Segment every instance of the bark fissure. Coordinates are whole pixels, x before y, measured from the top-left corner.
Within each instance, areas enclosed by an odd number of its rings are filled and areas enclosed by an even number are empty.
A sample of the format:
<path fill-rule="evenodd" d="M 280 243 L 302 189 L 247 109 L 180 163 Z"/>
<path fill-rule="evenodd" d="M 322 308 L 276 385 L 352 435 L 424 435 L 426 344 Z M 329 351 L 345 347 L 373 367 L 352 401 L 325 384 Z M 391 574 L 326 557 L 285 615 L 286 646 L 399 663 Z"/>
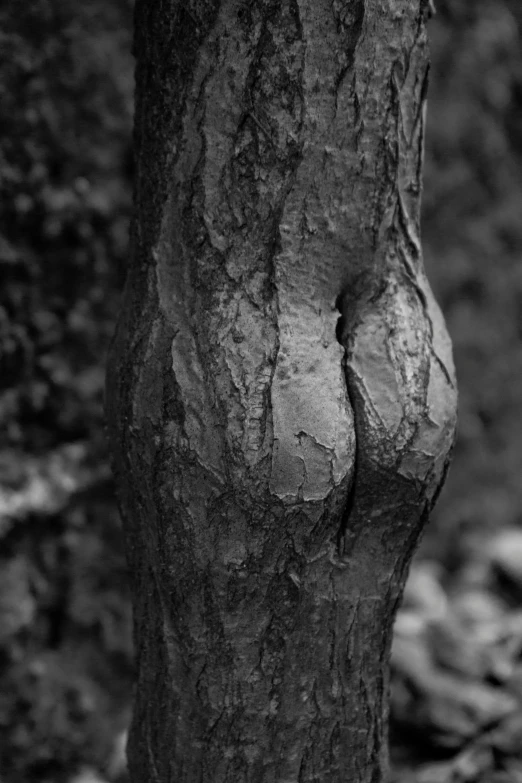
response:
<path fill-rule="evenodd" d="M 346 385 L 346 392 L 353 414 L 353 425 L 355 437 L 352 475 L 348 493 L 336 537 L 336 548 L 337 556 L 342 559 L 345 553 L 345 545 L 346 533 L 352 517 L 355 499 L 355 491 L 358 481 L 358 439 L 364 433 L 358 433 L 358 421 L 356 401 L 350 373 L 345 336 L 347 329 L 345 316 L 343 312 L 345 305 L 345 292 L 341 292 L 336 299 L 336 308 L 340 314 L 336 326 L 336 337 L 343 349 L 341 362 L 342 372 Z"/>

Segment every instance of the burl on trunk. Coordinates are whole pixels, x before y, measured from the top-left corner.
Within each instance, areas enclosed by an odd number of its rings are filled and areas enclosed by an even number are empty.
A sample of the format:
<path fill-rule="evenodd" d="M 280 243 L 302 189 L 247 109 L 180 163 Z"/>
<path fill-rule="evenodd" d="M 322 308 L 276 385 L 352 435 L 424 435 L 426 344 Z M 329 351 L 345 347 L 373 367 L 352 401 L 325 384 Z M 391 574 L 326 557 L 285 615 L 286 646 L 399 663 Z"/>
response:
<path fill-rule="evenodd" d="M 456 390 L 449 338 L 423 271 L 419 233 L 424 111 L 427 82 L 426 4 L 408 0 L 166 0 L 136 0 L 135 214 L 132 231 L 132 257 L 119 326 L 109 362 L 107 411 L 133 590 L 137 668 L 135 710 L 129 745 L 130 778 L 137 783 L 376 783 L 386 778 L 387 664 L 394 617 L 414 548 L 445 475 L 455 429 Z"/>

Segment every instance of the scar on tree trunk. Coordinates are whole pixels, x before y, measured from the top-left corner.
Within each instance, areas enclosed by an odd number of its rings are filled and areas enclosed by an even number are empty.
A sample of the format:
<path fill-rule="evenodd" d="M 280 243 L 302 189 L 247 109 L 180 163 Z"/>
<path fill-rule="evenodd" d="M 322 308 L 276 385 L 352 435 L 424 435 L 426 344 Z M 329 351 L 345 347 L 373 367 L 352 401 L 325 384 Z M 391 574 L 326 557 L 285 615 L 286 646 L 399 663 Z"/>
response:
<path fill-rule="evenodd" d="M 415 546 L 445 476 L 455 428 L 456 386 L 449 339 L 423 270 L 418 228 L 427 73 L 426 4 L 405 0 L 343 3 L 336 0 L 182 0 L 160 3 L 136 0 L 135 210 L 132 231 L 132 255 L 121 315 L 108 366 L 107 415 L 133 591 L 137 676 L 134 716 L 127 753 L 133 783 L 377 783 L 387 776 L 388 658 L 394 617 Z"/>

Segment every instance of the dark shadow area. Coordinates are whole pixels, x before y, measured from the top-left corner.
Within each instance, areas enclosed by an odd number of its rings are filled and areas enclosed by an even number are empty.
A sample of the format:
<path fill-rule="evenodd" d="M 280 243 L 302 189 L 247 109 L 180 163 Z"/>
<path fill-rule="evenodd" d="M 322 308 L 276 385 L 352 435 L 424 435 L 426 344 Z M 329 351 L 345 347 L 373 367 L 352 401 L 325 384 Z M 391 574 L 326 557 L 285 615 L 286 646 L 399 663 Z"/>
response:
<path fill-rule="evenodd" d="M 0 7 L 0 90 L 2 110 L 0 129 L 0 299 L 1 396 L 0 401 L 0 735 L 0 777 L 4 783 L 116 779 L 124 772 L 121 735 L 127 725 L 133 678 L 130 608 L 120 526 L 114 500 L 103 427 L 104 362 L 115 320 L 128 252 L 128 228 L 131 200 L 131 137 L 133 81 L 131 47 L 132 3 L 125 1 L 73 3 L 63 0 L 38 0 L 25 4 L 9 1 Z"/>

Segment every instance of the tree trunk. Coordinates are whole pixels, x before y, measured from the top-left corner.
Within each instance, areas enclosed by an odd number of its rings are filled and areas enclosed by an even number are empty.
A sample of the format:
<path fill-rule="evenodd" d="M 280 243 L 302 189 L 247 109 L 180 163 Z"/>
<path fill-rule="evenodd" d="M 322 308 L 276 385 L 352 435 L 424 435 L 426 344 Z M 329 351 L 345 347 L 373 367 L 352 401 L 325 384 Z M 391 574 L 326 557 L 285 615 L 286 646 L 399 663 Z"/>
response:
<path fill-rule="evenodd" d="M 412 0 L 263 0 L 253 3 L 242 0 L 136 0 L 136 169 L 133 256 L 119 325 L 109 364 L 107 411 L 133 588 L 138 682 L 129 749 L 130 778 L 137 783 L 374 783 L 386 779 L 388 662 L 393 622 L 412 553 L 444 477 L 454 435 L 456 394 L 450 342 L 423 271 L 419 238 L 423 113 L 428 74 L 425 3 Z"/>

